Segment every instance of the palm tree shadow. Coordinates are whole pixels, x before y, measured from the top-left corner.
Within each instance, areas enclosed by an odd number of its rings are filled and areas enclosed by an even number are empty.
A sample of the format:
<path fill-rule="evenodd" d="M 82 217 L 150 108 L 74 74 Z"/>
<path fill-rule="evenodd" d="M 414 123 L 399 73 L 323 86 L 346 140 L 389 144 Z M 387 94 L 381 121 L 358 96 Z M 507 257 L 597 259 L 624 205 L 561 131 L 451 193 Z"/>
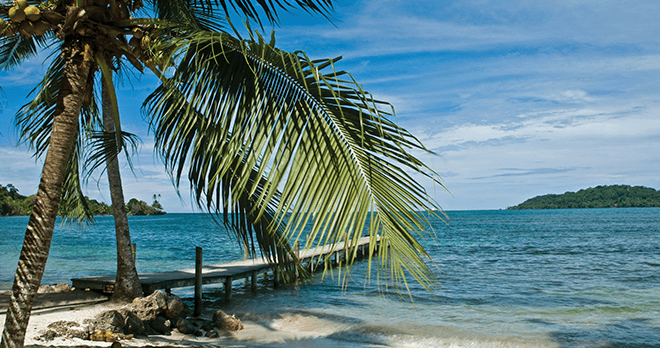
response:
<path fill-rule="evenodd" d="M 650 319 L 640 318 L 633 319 L 621 320 L 613 323 L 607 324 L 598 329 L 588 330 L 575 328 L 562 325 L 537 319 L 531 319 L 527 322 L 554 328 L 549 334 L 549 337 L 559 344 L 560 347 L 565 348 L 581 347 L 588 348 L 660 348 L 660 329 L 652 324 Z"/>

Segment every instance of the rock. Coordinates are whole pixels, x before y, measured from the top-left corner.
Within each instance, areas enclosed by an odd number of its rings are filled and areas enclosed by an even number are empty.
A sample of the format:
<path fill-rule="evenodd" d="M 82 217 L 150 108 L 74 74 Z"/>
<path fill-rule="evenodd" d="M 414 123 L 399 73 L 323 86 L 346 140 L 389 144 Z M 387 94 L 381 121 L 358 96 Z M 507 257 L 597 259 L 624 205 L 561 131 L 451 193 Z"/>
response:
<path fill-rule="evenodd" d="M 244 328 L 243 324 L 240 319 L 236 318 L 234 315 L 230 316 L 225 313 L 221 310 L 219 310 L 214 313 L 213 317 L 213 321 L 216 325 L 219 328 L 230 331 L 236 331 L 240 330 Z"/>
<path fill-rule="evenodd" d="M 121 332 L 125 334 L 140 335 L 147 335 L 149 332 L 144 322 L 140 319 L 138 315 L 124 308 L 121 308 L 120 312 L 124 319 L 124 321 Z"/>
<path fill-rule="evenodd" d="M 48 285 L 41 285 L 38 289 L 37 293 L 55 293 L 66 292 L 71 291 L 70 285 L 63 283 L 60 284 Z"/>
<path fill-rule="evenodd" d="M 99 314 L 93 319 L 86 322 L 91 326 L 90 331 L 99 330 L 110 331 L 115 332 L 119 332 L 123 330 L 125 320 L 123 315 L 117 310 L 109 310 L 103 312 Z"/>
<path fill-rule="evenodd" d="M 38 288 L 37 293 L 41 294 L 46 293 L 53 293 L 55 292 L 54 288 L 50 285 L 42 285 Z"/>
<path fill-rule="evenodd" d="M 45 341 L 52 341 L 58 335 L 53 330 L 47 329 L 49 330 L 42 331 L 38 337 L 35 337 L 35 339 Z"/>
<path fill-rule="evenodd" d="M 215 330 L 209 330 L 211 331 L 207 331 L 205 335 L 206 338 L 219 338 L 219 333 Z"/>
<path fill-rule="evenodd" d="M 180 297 L 172 294 L 171 293 L 167 299 L 167 308 L 165 311 L 165 315 L 169 320 L 175 317 L 186 310 L 185 304 L 183 302 Z"/>
<path fill-rule="evenodd" d="M 48 325 L 47 328 L 55 332 L 57 336 L 66 336 L 69 329 L 69 328 L 74 327 L 78 327 L 81 325 L 76 322 L 70 321 L 63 321 L 65 320 L 61 321 L 54 322 Z"/>
<path fill-rule="evenodd" d="M 201 329 L 208 332 L 213 330 L 215 325 L 213 324 L 215 323 L 208 322 L 201 326 Z"/>
<path fill-rule="evenodd" d="M 58 337 L 89 339 L 89 333 L 87 329 L 76 322 L 70 321 L 58 321 L 52 323 L 47 326 L 47 330 L 40 333 L 41 335 L 37 338 L 45 341 L 49 341 L 57 337 Z"/>
<path fill-rule="evenodd" d="M 143 321 L 151 321 L 164 312 L 168 308 L 166 295 L 160 291 L 156 291 L 147 297 L 137 299 L 132 303 L 124 307 L 134 313 Z"/>
<path fill-rule="evenodd" d="M 136 314 L 125 308 L 117 310 L 111 310 L 103 312 L 98 315 L 92 320 L 86 320 L 87 324 L 90 326 L 88 330 L 92 332 L 96 330 L 101 330 L 132 335 L 146 335 L 147 333 L 144 323 Z"/>
<path fill-rule="evenodd" d="M 61 284 L 56 284 L 52 285 L 52 287 L 54 291 L 59 293 L 62 292 L 70 292 L 71 290 L 71 288 L 69 284 L 63 283 L 59 283 Z"/>
<path fill-rule="evenodd" d="M 159 316 L 152 321 L 149 324 L 153 330 L 160 334 L 169 334 L 172 330 L 171 326 L 171 322 L 167 318 L 160 316 Z"/>
<path fill-rule="evenodd" d="M 67 333 L 67 337 L 72 338 L 79 338 L 85 340 L 89 339 L 89 333 L 87 329 L 83 327 L 79 326 L 75 327 L 70 327 Z"/>
<path fill-rule="evenodd" d="M 195 330 L 193 326 L 188 322 L 188 320 L 182 318 L 177 321 L 176 326 L 176 327 L 180 333 L 185 334 L 191 334 L 195 332 Z"/>

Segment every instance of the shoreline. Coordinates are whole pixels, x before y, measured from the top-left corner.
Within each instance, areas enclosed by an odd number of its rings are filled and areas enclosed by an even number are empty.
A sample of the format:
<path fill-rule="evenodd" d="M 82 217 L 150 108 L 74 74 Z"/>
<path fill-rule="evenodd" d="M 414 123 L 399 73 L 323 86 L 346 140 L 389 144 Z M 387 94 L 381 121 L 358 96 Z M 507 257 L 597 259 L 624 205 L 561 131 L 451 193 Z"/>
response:
<path fill-rule="evenodd" d="M 132 339 L 119 341 L 123 347 L 241 347 L 250 348 L 273 347 L 305 347 L 326 348 L 342 346 L 347 347 L 382 347 L 383 345 L 370 342 L 358 342 L 336 341 L 337 335 L 346 330 L 350 330 L 351 324 L 337 324 L 338 319 L 300 310 L 275 311 L 268 314 L 250 312 L 228 313 L 237 315 L 243 322 L 244 329 L 237 331 L 223 331 L 219 338 L 209 338 L 183 334 L 175 329 L 168 335 L 154 335 L 137 337 Z M 73 321 L 82 324 L 84 320 L 93 318 L 101 312 L 122 307 L 125 304 L 113 302 L 105 295 L 89 291 L 75 290 L 67 292 L 37 294 L 25 337 L 25 347 L 110 347 L 111 343 L 69 338 L 58 337 L 50 341 L 36 339 L 51 323 L 62 320 Z M 0 295 L 0 321 L 4 327 L 9 296 L 5 290 Z M 214 312 L 223 306 L 209 305 L 203 309 L 201 318 L 211 318 Z"/>

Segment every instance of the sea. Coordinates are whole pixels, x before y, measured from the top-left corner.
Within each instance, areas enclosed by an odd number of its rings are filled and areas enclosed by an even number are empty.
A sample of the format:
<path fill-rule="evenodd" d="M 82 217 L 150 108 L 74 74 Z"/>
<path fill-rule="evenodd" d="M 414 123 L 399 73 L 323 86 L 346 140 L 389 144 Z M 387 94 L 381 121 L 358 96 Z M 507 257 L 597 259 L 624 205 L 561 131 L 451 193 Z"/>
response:
<path fill-rule="evenodd" d="M 400 293 L 379 283 L 375 273 L 367 274 L 368 261 L 356 262 L 347 283 L 342 283 L 336 273 L 316 276 L 311 282 L 272 289 L 271 279 L 260 279 L 258 294 L 251 294 L 248 286 L 236 286 L 232 300 L 224 304 L 221 285 L 205 287 L 204 301 L 230 312 L 264 315 L 287 312 L 324 319 L 340 328 L 323 338 L 341 347 L 620 347 L 642 348 L 660 347 L 660 208 L 612 208 L 602 209 L 446 211 L 449 219 L 431 221 L 429 237 L 423 242 L 433 261 L 440 287 L 430 292 L 414 282 L 409 283 L 411 293 Z M 226 229 L 205 214 L 168 214 L 161 216 L 129 216 L 132 241 L 137 244 L 137 265 L 139 273 L 194 268 L 195 247 L 203 247 L 204 264 L 242 259 L 242 250 Z M 71 278 L 114 273 L 116 253 L 113 218 L 101 216 L 93 226 L 57 225 L 42 285 L 69 282 Z M 10 290 L 28 217 L 0 217 L 0 288 Z M 190 300 L 193 289 L 173 289 L 173 293 Z"/>

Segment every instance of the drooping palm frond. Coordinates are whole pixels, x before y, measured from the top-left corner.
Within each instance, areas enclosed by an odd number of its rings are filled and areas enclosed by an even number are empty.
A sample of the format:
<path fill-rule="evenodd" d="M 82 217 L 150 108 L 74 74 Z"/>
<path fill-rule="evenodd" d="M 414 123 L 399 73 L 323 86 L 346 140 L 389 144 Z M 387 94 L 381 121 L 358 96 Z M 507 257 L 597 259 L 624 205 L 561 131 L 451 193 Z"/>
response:
<path fill-rule="evenodd" d="M 82 191 L 80 163 L 81 163 L 81 152 L 84 146 L 80 134 L 76 138 L 76 143 L 69 159 L 58 209 L 58 214 L 62 216 L 62 223 L 72 222 L 94 224 L 94 215 L 90 208 L 87 200 Z"/>
<path fill-rule="evenodd" d="M 18 34 L 15 34 L 11 36 L 0 36 L 0 69 L 5 70 L 11 69 L 19 65 L 26 60 L 37 55 L 40 47 L 43 48 L 48 46 L 53 36 L 49 33 L 42 36 L 32 36 L 28 38 L 24 38 Z"/>
<path fill-rule="evenodd" d="M 288 10 L 294 7 L 302 8 L 309 13 L 318 13 L 327 17 L 332 8 L 332 0 L 295 0 L 295 6 L 288 0 L 258 0 L 254 1 L 248 0 L 217 0 L 229 17 L 231 11 L 235 11 L 241 13 L 247 17 L 261 23 L 259 15 L 260 10 L 265 14 L 269 22 L 275 23 L 278 19 L 278 9 Z M 259 6 L 254 6 L 255 1 Z"/>
<path fill-rule="evenodd" d="M 141 141 L 137 135 L 127 132 L 122 131 L 121 135 L 122 141 L 122 148 L 117 143 L 117 135 L 114 133 L 105 132 L 101 130 L 93 130 L 87 135 L 87 139 L 83 170 L 87 177 L 101 167 L 105 166 L 106 162 L 110 161 L 117 157 L 119 151 L 123 151 L 126 155 L 127 161 L 132 171 L 133 169 L 132 161 L 131 157 L 137 153 L 139 145 Z"/>
<path fill-rule="evenodd" d="M 333 8 L 331 0 L 296 0 L 294 1 L 286 0 L 186 0 L 166 1 L 160 0 L 150 0 L 146 2 L 154 8 L 158 9 L 163 13 L 174 13 L 184 14 L 185 17 L 179 17 L 179 19 L 187 19 L 191 17 L 185 16 L 187 10 L 185 6 L 198 14 L 203 13 L 208 14 L 208 16 L 202 16 L 206 19 L 228 17 L 232 17 L 236 14 L 247 19 L 262 23 L 261 17 L 265 16 L 268 22 L 275 23 L 278 21 L 278 11 L 283 10 L 288 11 L 294 8 L 300 8 L 309 13 L 317 13 L 327 17 Z M 219 16 L 215 12 L 219 10 L 223 11 L 225 15 Z"/>
<path fill-rule="evenodd" d="M 232 230 L 251 256 L 261 255 L 279 268 L 283 279 L 287 282 L 296 272 L 301 277 L 308 272 L 298 263 L 297 256 L 289 243 L 285 243 L 284 231 L 281 227 L 273 229 L 273 223 L 278 202 L 277 197 L 267 204 L 261 217 L 257 219 L 255 215 L 262 207 L 263 203 L 259 198 L 263 189 L 269 185 L 255 170 L 240 175 L 230 170 L 222 177 L 216 178 L 218 182 L 216 188 L 215 201 L 206 202 L 209 211 L 221 212 L 224 223 L 232 227 Z M 245 179 L 244 175 L 248 177 L 248 181 L 256 187 L 255 192 L 250 193 L 246 191 L 236 193 L 232 191 L 235 186 L 234 182 Z M 239 156 L 234 160 L 240 160 Z"/>
<path fill-rule="evenodd" d="M 48 147 L 53 119 L 56 109 L 65 62 L 59 57 L 55 56 L 42 81 L 29 93 L 36 97 L 20 109 L 15 116 L 15 121 L 20 143 L 26 143 L 35 153 L 36 158 L 42 156 Z M 83 131 L 90 129 L 97 128 L 101 122 L 94 96 L 93 83 L 94 77 L 92 73 L 88 82 L 88 86 L 80 117 L 79 128 Z"/>
<path fill-rule="evenodd" d="M 184 24 L 192 29 L 200 30 L 224 31 L 226 24 L 224 16 L 217 16 L 213 6 L 208 6 L 208 1 L 182 0 L 169 0 L 165 1 L 151 1 L 149 6 L 153 7 L 153 11 L 159 19 L 175 21 Z"/>
<path fill-rule="evenodd" d="M 357 242 L 365 230 L 373 241 L 371 251 L 375 250 L 376 238 L 380 237 L 379 265 L 395 283 L 406 285 L 406 271 L 427 288 L 435 283 L 434 276 L 426 262 L 431 259 L 418 240 L 426 235 L 427 217 L 420 210 L 436 216 L 439 208 L 420 184 L 413 180 L 409 172 L 420 174 L 432 180 L 439 176 L 409 152 L 413 150 L 428 151 L 412 135 L 388 119 L 394 114 L 390 105 L 376 100 L 345 72 L 335 70 L 334 64 L 340 59 L 312 61 L 303 52 L 289 53 L 276 49 L 274 39 L 267 43 L 259 36 L 240 42 L 226 34 L 198 32 L 189 37 L 177 39 L 170 43 L 186 49 L 174 75 L 145 101 L 145 114 L 152 115 L 151 125 L 157 142 L 156 146 L 177 185 L 186 169 L 194 197 L 201 202 L 217 201 L 216 210 L 239 202 L 242 194 L 258 197 L 251 207 L 250 222 L 258 223 L 269 207 L 273 207 L 271 230 L 283 229 L 283 241 L 304 238 L 307 247 L 350 240 L 347 252 L 355 256 Z M 221 180 L 229 174 L 236 177 L 228 188 L 221 187 Z M 307 236 L 300 235 L 309 221 L 313 227 Z M 260 181 L 250 181 L 248 173 L 256 173 Z"/>

